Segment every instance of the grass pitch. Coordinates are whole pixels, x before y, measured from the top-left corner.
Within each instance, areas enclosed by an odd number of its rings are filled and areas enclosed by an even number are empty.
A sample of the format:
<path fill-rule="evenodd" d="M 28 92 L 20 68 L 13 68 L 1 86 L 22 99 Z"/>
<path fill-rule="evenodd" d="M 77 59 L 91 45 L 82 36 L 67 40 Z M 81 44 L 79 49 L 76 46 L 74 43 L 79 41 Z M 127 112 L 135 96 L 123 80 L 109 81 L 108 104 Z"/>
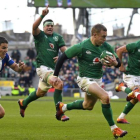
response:
<path fill-rule="evenodd" d="M 91 111 L 79 110 L 67 111 L 66 113 L 70 118 L 70 120 L 66 122 L 57 121 L 55 118 L 55 109 L 53 99 L 52 97 L 44 97 L 33 102 L 29 104 L 25 114 L 25 118 L 22 118 L 19 113 L 19 109 L 17 101 L 20 97 L 16 97 L 10 96 L 12 97 L 4 97 L 0 100 L 0 104 L 5 108 L 6 114 L 4 118 L 0 120 L 0 140 L 112 140 L 114 139 L 109 127 L 101 111 L 101 103 L 98 101 L 95 106 L 95 108 Z M 128 131 L 128 134 L 122 140 L 140 140 L 140 119 L 139 102 L 127 116 L 128 121 L 132 124 L 116 124 L 121 128 Z M 118 116 L 122 111 L 126 103 L 124 98 L 120 100 L 111 100 L 111 104 L 114 118 L 115 122 Z M 74 101 L 76 99 L 69 97 L 63 97 L 63 102 L 66 103 Z M 21 97 L 24 98 L 26 97 Z"/>

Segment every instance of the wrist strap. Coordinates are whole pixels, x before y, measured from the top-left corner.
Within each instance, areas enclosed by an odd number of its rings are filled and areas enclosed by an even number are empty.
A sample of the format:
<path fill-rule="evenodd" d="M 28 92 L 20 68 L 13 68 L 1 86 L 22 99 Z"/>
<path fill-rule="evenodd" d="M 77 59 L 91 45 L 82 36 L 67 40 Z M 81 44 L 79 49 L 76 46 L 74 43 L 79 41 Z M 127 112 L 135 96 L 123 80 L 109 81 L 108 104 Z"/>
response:
<path fill-rule="evenodd" d="M 40 15 L 40 16 L 43 20 L 44 16 L 44 15 Z"/>

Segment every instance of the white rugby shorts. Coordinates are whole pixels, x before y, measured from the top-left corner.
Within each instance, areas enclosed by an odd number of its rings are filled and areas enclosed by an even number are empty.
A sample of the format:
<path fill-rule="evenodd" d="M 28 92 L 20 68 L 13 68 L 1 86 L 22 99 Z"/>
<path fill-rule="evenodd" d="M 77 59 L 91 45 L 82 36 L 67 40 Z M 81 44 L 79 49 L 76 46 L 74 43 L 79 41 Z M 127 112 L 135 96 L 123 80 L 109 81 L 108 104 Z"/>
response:
<path fill-rule="evenodd" d="M 123 80 L 130 89 L 131 89 L 135 86 L 140 86 L 140 76 L 128 75 L 130 74 L 126 75 L 124 72 L 123 75 Z"/>
<path fill-rule="evenodd" d="M 38 86 L 40 89 L 44 91 L 48 91 L 48 88 L 49 90 L 52 86 L 45 82 L 44 82 L 43 78 L 44 79 L 47 72 L 52 72 L 50 71 L 54 72 L 53 69 L 50 68 L 45 66 L 41 65 L 39 69 L 38 67 L 36 70 L 38 76 L 40 77 Z"/>
<path fill-rule="evenodd" d="M 77 79 L 77 83 L 80 88 L 89 95 L 90 95 L 88 92 L 89 85 L 94 84 L 92 83 L 96 83 L 100 86 L 102 86 L 102 78 L 98 79 L 91 78 L 83 77 L 78 76 Z"/>

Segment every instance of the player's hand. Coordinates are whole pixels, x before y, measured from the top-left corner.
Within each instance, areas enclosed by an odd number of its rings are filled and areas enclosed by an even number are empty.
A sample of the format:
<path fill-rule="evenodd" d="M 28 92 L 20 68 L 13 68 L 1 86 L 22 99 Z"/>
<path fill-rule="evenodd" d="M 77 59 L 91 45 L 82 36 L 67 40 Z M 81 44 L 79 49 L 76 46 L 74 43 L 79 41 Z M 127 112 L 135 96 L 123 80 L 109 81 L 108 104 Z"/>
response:
<path fill-rule="evenodd" d="M 23 71 L 25 67 L 25 63 L 20 61 L 18 65 L 19 65 L 19 72 Z"/>
<path fill-rule="evenodd" d="M 58 56 L 57 56 L 53 58 L 55 63 L 57 62 L 58 58 Z"/>
<path fill-rule="evenodd" d="M 55 85 L 56 85 L 58 81 L 58 77 L 56 76 L 51 76 L 53 77 L 49 78 L 49 81 L 50 85 L 54 86 Z"/>
<path fill-rule="evenodd" d="M 113 54 L 113 57 L 107 56 L 105 58 L 108 62 L 109 63 L 105 63 L 105 65 L 110 67 L 111 66 L 116 66 L 118 63 L 115 56 Z"/>
<path fill-rule="evenodd" d="M 45 16 L 49 13 L 48 6 L 45 6 L 47 7 L 43 10 L 42 11 L 42 15 Z"/>
<path fill-rule="evenodd" d="M 56 89 L 61 90 L 62 90 L 63 84 L 63 82 L 56 76 L 51 76 L 49 79 L 49 84 Z"/>

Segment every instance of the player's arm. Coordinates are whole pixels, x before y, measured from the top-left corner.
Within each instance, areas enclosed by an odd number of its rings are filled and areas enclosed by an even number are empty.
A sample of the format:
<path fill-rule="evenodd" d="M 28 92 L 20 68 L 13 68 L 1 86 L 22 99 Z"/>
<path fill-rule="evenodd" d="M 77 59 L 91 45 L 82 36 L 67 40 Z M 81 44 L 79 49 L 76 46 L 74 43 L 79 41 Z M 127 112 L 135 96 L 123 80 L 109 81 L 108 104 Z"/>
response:
<path fill-rule="evenodd" d="M 60 49 L 62 53 L 68 48 L 66 46 L 62 46 Z"/>
<path fill-rule="evenodd" d="M 20 73 L 22 71 L 25 69 L 25 63 L 23 62 L 19 62 L 19 64 L 18 64 L 14 62 L 13 64 L 9 66 L 9 67 L 15 71 Z"/>
<path fill-rule="evenodd" d="M 42 11 L 42 15 L 33 23 L 32 32 L 33 35 L 38 35 L 40 33 L 40 29 L 38 27 L 42 21 L 45 16 L 49 13 L 48 6 L 43 10 Z"/>
<path fill-rule="evenodd" d="M 68 58 L 65 53 L 65 51 L 59 58 L 56 64 L 55 71 L 54 72 L 54 76 L 58 76 L 61 68 L 63 64 L 65 61 L 65 60 L 69 59 Z"/>
<path fill-rule="evenodd" d="M 122 57 L 123 53 L 124 53 L 128 52 L 126 46 L 127 45 L 125 45 L 121 47 L 116 50 L 116 52 L 118 56 L 119 60 L 120 58 L 121 64 L 121 65 L 119 69 L 120 71 L 125 72 L 126 71 L 122 61 Z"/>
<path fill-rule="evenodd" d="M 65 53 L 65 51 L 59 58 L 56 64 L 54 72 L 54 76 L 52 77 L 51 77 L 50 81 L 51 85 L 56 85 L 57 82 L 59 82 L 59 80 L 58 76 L 61 68 L 65 60 L 69 59 L 68 58 Z"/>
<path fill-rule="evenodd" d="M 62 46 L 60 49 L 62 53 L 68 48 L 66 46 Z M 58 58 L 58 56 L 57 56 L 53 58 L 55 63 L 57 62 Z"/>
<path fill-rule="evenodd" d="M 105 58 L 108 62 L 109 60 L 109 63 L 105 63 L 104 65 L 109 66 L 115 66 L 117 68 L 121 66 L 120 60 L 119 59 L 117 55 L 112 47 L 113 46 L 109 46 L 111 45 L 107 43 L 106 44 L 108 48 L 108 51 L 111 52 L 113 57 L 110 57 L 108 54 Z"/>

